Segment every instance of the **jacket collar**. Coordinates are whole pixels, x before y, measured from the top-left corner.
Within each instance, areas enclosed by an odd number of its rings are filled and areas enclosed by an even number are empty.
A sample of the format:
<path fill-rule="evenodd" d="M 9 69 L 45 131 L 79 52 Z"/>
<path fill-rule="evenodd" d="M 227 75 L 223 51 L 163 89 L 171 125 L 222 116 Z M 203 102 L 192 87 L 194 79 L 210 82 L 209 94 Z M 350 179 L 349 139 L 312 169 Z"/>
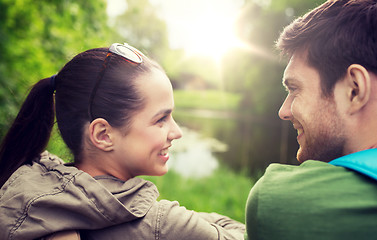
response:
<path fill-rule="evenodd" d="M 375 180 L 377 180 L 377 149 L 370 149 L 362 151 L 343 156 L 334 160 L 333 160 L 328 163 L 336 166 L 339 166 L 354 170 L 355 171 L 367 176 Z"/>

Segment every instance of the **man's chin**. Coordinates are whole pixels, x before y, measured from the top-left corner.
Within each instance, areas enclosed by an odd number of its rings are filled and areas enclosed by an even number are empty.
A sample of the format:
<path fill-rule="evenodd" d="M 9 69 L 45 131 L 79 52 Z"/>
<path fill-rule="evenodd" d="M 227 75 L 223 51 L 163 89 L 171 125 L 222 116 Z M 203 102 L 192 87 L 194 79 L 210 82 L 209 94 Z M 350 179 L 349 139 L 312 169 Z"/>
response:
<path fill-rule="evenodd" d="M 296 157 L 298 158 L 296 158 L 299 163 L 302 163 L 308 159 L 303 159 L 298 156 Z"/>
<path fill-rule="evenodd" d="M 297 152 L 296 158 L 298 162 L 302 163 L 306 161 L 307 160 L 311 159 L 305 150 L 303 150 L 301 146 L 300 147 Z"/>
<path fill-rule="evenodd" d="M 300 147 L 297 152 L 296 159 L 297 157 L 298 162 L 302 163 L 308 160 L 315 160 L 324 162 L 328 162 L 339 157 L 343 156 L 342 151 L 343 147 L 334 148 L 336 147 L 331 148 L 327 148 L 317 149 L 318 150 L 310 149 L 313 151 L 308 151 L 308 149 L 300 146 Z M 322 151 L 325 150 L 327 151 Z"/>

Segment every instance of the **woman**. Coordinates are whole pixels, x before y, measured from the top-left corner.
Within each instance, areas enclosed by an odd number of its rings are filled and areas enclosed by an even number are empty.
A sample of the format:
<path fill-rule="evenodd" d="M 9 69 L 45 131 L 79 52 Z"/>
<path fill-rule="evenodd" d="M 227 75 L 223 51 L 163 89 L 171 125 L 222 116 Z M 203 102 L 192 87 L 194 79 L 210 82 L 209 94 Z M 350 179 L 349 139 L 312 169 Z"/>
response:
<path fill-rule="evenodd" d="M 171 83 L 160 66 L 129 45 L 113 44 L 110 48 L 92 49 L 78 55 L 65 65 L 57 75 L 40 81 L 33 87 L 3 142 L 0 149 L 0 239 L 35 239 L 62 231 L 79 230 L 82 239 L 243 239 L 244 225 L 221 215 L 188 211 L 177 203 L 164 200 L 156 201 L 159 193 L 153 183 L 134 177 L 140 175 L 164 175 L 167 171 L 168 152 L 173 140 L 180 138 L 182 134 L 172 116 L 174 105 Z M 74 164 L 64 164 L 58 157 L 43 151 L 48 143 L 55 115 L 56 110 L 56 120 L 62 137 L 74 156 Z"/>

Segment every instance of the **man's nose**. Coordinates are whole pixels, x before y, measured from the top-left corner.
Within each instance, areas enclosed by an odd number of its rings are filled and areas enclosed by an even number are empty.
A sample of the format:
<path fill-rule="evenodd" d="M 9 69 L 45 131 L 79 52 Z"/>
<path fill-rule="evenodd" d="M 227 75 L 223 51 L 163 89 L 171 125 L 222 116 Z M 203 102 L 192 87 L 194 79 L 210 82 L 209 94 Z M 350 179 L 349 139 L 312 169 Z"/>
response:
<path fill-rule="evenodd" d="M 279 117 L 283 120 L 290 120 L 292 119 L 291 106 L 292 102 L 289 97 L 288 95 L 285 100 L 281 106 L 278 113 Z"/>

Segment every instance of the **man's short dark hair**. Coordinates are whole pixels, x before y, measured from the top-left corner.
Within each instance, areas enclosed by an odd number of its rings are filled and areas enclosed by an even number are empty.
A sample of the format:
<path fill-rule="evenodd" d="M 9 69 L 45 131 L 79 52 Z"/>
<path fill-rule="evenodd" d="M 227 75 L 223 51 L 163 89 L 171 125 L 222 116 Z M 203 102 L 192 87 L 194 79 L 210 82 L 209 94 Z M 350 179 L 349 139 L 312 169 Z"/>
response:
<path fill-rule="evenodd" d="M 352 64 L 359 64 L 365 67 L 369 71 L 377 73 L 377 0 L 329 0 L 323 4 L 303 16 L 298 18 L 285 28 L 277 42 L 277 47 L 281 50 L 283 54 L 290 57 L 296 52 L 307 52 L 307 60 L 309 65 L 317 69 L 321 77 L 321 85 L 322 91 L 325 96 L 331 96 L 336 82 L 345 76 L 348 67 Z"/>

